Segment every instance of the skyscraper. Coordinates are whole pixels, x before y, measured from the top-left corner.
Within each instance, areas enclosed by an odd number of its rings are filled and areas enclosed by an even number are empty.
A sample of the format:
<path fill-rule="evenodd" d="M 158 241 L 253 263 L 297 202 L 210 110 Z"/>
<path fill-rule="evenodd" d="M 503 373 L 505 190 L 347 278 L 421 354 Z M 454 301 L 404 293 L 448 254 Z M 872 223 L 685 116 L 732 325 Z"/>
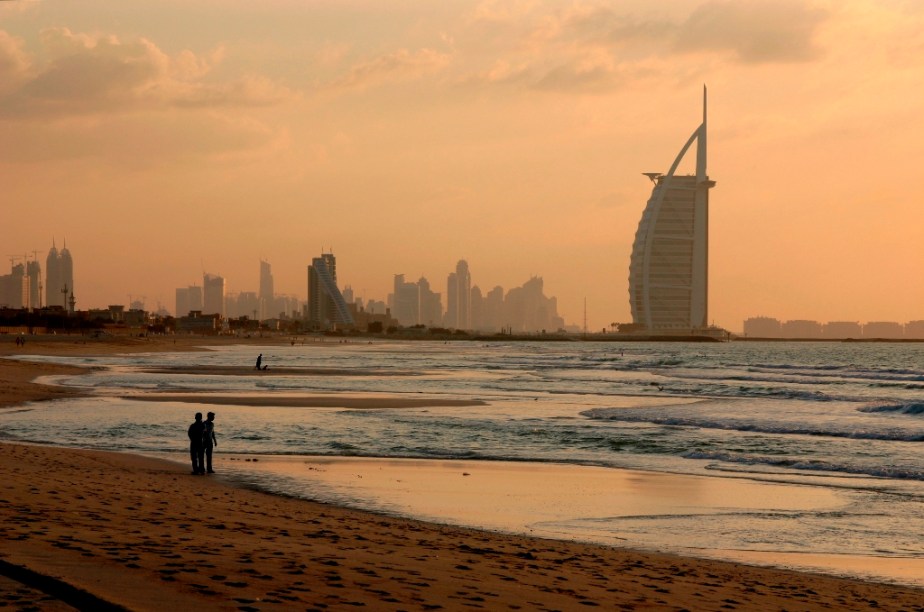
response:
<path fill-rule="evenodd" d="M 29 308 L 41 308 L 41 290 L 42 286 L 41 275 L 41 266 L 37 259 L 32 261 L 27 262 L 26 271 L 29 278 Z"/>
<path fill-rule="evenodd" d="M 708 190 L 716 184 L 706 174 L 707 133 L 706 110 L 706 92 L 704 87 L 703 98 L 703 120 L 680 151 L 667 173 L 646 173 L 654 186 L 635 235 L 629 269 L 629 289 L 631 310 L 634 323 L 647 331 L 656 333 L 685 334 L 707 327 L 708 307 Z M 678 167 L 693 141 L 697 142 L 695 175 L 676 175 Z"/>
<path fill-rule="evenodd" d="M 406 282 L 404 274 L 394 274 L 392 316 L 399 321 L 400 325 L 410 326 L 420 324 L 420 292 L 418 284 Z"/>
<path fill-rule="evenodd" d="M 312 264 L 308 266 L 308 319 L 310 323 L 321 328 L 327 328 L 337 325 L 355 325 L 354 319 L 337 285 L 336 274 L 336 259 L 331 252 L 312 259 Z"/>
<path fill-rule="evenodd" d="M 203 277 L 203 307 L 202 311 L 204 315 L 217 314 L 224 318 L 225 314 L 225 281 L 223 277 L 216 275 L 205 273 Z"/>
<path fill-rule="evenodd" d="M 471 277 L 467 262 L 463 259 L 458 261 L 455 272 L 449 274 L 447 280 L 447 307 L 444 320 L 447 327 L 466 330 L 472 328 L 471 313 Z"/>
<path fill-rule="evenodd" d="M 190 311 L 191 311 L 189 297 L 189 288 L 176 288 L 175 293 L 175 316 L 178 317 L 187 316 Z"/>
<path fill-rule="evenodd" d="M 273 312 L 274 308 L 274 283 L 271 271 L 271 266 L 267 261 L 260 260 L 260 276 L 259 305 L 259 319 L 264 320 L 276 316 L 278 313 Z"/>
<path fill-rule="evenodd" d="M 45 301 L 47 306 L 60 306 L 67 309 L 69 303 L 69 299 L 74 293 L 73 260 L 70 252 L 65 245 L 59 253 L 53 241 L 53 246 L 49 251 L 46 261 L 45 285 L 46 297 Z"/>

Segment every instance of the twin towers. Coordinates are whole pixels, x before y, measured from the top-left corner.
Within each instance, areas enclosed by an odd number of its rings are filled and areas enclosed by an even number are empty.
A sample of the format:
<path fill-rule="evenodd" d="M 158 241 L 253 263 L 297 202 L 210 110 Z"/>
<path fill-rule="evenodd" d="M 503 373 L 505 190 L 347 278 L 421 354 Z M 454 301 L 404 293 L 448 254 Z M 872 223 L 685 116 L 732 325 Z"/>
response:
<path fill-rule="evenodd" d="M 708 192 L 715 184 L 706 173 L 707 137 L 706 91 L 703 87 L 703 120 L 683 146 L 667 173 L 644 173 L 655 183 L 639 224 L 632 249 L 629 272 L 629 293 L 633 322 L 640 332 L 662 335 L 693 335 L 708 327 Z M 677 175 L 678 167 L 695 141 L 696 145 L 695 175 Z"/>

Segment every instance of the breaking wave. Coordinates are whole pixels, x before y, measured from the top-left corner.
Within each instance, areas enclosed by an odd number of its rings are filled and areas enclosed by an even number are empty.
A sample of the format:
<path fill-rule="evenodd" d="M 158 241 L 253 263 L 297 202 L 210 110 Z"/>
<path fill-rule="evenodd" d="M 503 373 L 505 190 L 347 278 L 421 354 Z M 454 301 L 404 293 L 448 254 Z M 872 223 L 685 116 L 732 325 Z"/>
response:
<path fill-rule="evenodd" d="M 866 413 L 886 413 L 912 415 L 924 415 L 924 402 L 906 402 L 895 404 L 886 404 L 866 406 L 857 409 L 858 411 Z"/>

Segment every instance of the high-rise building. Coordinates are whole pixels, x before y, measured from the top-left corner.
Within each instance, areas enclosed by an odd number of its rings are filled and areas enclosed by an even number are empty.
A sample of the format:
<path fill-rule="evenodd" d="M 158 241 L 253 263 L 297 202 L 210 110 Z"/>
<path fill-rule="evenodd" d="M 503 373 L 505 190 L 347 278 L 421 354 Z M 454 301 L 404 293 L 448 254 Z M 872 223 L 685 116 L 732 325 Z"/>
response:
<path fill-rule="evenodd" d="M 507 325 L 504 319 L 504 289 L 500 286 L 496 286 L 488 292 L 483 298 L 482 313 L 482 322 L 483 330 L 488 331 L 498 331 Z"/>
<path fill-rule="evenodd" d="M 274 283 L 271 271 L 271 266 L 267 261 L 260 260 L 260 271 L 259 306 L 259 311 L 258 315 L 260 320 L 264 320 L 274 317 L 279 313 L 274 312 Z"/>
<path fill-rule="evenodd" d="M 440 293 L 434 292 L 431 290 L 429 281 L 425 277 L 421 277 L 418 281 L 417 285 L 419 289 L 420 303 L 419 309 L 420 313 L 419 318 L 419 323 L 431 327 L 440 325 L 442 318 L 442 306 Z"/>
<path fill-rule="evenodd" d="M 62 277 L 60 262 L 60 256 L 53 241 L 53 246 L 49 251 L 46 260 L 45 290 L 46 292 L 45 300 L 46 306 L 64 306 L 65 300 L 62 291 L 64 284 Z"/>
<path fill-rule="evenodd" d="M 49 251 L 46 261 L 46 273 L 45 278 L 46 306 L 60 306 L 68 309 L 70 299 L 74 294 L 73 260 L 70 252 L 65 245 L 61 251 L 56 250 L 55 242 Z"/>
<path fill-rule="evenodd" d="M 313 259 L 307 270 L 308 290 L 307 312 L 309 324 L 325 329 L 341 325 L 354 325 L 354 319 L 337 285 L 336 274 L 336 260 L 332 252 Z"/>
<path fill-rule="evenodd" d="M 217 314 L 224 318 L 225 314 L 225 279 L 221 276 L 205 273 L 203 276 L 203 304 L 202 313 L 205 315 L 212 315 Z"/>
<path fill-rule="evenodd" d="M 26 272 L 29 278 L 29 307 L 34 309 L 42 306 L 41 302 L 42 276 L 41 266 L 38 260 L 28 261 L 26 267 Z"/>
<path fill-rule="evenodd" d="M 176 288 L 175 293 L 175 316 L 177 317 L 186 316 L 191 310 L 189 296 L 189 288 Z"/>
<path fill-rule="evenodd" d="M 75 294 L 75 285 L 73 271 L 73 260 L 70 252 L 66 245 L 66 240 L 60 253 L 60 257 L 63 282 L 69 293 L 67 300 L 70 302 Z M 69 307 L 69 303 L 65 305 Z"/>
<path fill-rule="evenodd" d="M 460 260 L 457 264 L 455 272 L 449 274 L 447 280 L 447 305 L 444 323 L 447 327 L 464 330 L 471 329 L 471 277 L 466 260 Z"/>
<path fill-rule="evenodd" d="M 0 276 L 0 306 L 18 309 L 31 307 L 29 300 L 29 288 L 30 284 L 26 266 L 22 264 L 12 265 L 11 274 Z"/>
<path fill-rule="evenodd" d="M 441 295 L 432 291 L 429 281 L 423 276 L 416 282 L 406 282 L 403 273 L 394 276 L 394 289 L 391 295 L 392 303 L 391 315 L 403 326 L 422 325 L 430 327 L 441 325 L 442 317 Z"/>
<path fill-rule="evenodd" d="M 557 314 L 557 298 L 544 296 L 544 284 L 541 277 L 532 277 L 521 286 L 509 290 L 504 300 L 504 316 L 507 328 L 515 332 L 528 332 L 543 331 L 552 332 L 564 327 L 564 320 Z"/>
<path fill-rule="evenodd" d="M 400 324 L 406 326 L 412 326 L 420 323 L 420 296 L 419 287 L 417 283 L 406 282 L 404 274 L 395 274 L 394 278 L 392 300 L 392 316 L 399 321 Z"/>
<path fill-rule="evenodd" d="M 715 183 L 709 179 L 706 170 L 707 148 L 706 93 L 704 88 L 702 123 L 693 133 L 680 151 L 667 173 L 645 173 L 655 184 L 638 227 L 632 249 L 629 273 L 630 306 L 634 323 L 647 331 L 683 335 L 708 326 L 708 192 Z M 678 166 L 695 140 L 697 144 L 695 175 L 677 175 Z"/>

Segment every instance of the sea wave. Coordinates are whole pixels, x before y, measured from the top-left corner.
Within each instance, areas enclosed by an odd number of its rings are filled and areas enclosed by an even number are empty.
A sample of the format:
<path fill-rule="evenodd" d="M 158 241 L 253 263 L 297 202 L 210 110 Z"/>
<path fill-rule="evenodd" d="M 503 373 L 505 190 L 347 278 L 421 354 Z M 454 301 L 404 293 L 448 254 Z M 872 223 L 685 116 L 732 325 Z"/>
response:
<path fill-rule="evenodd" d="M 721 451 L 692 451 L 684 454 L 684 458 L 693 459 L 719 461 L 729 463 L 751 465 L 765 465 L 802 471 L 827 472 L 862 475 L 880 478 L 887 478 L 913 480 L 924 480 L 924 471 L 910 467 L 890 465 L 881 465 L 877 467 L 801 459 L 770 457 L 758 455 L 738 454 Z"/>
<path fill-rule="evenodd" d="M 602 420 L 638 423 L 650 423 L 659 425 L 763 433 L 781 435 L 800 435 L 858 439 L 897 441 L 924 441 L 924 429 L 887 428 L 869 424 L 862 428 L 846 426 L 842 429 L 811 422 L 759 421 L 729 418 L 729 417 L 686 414 L 657 414 L 650 412 L 639 413 L 624 409 L 596 408 L 581 412 L 581 415 L 594 420 Z"/>
<path fill-rule="evenodd" d="M 904 402 L 895 404 L 881 404 L 865 406 L 858 408 L 858 411 L 866 413 L 889 413 L 911 415 L 917 416 L 920 415 L 924 416 L 924 402 Z"/>

